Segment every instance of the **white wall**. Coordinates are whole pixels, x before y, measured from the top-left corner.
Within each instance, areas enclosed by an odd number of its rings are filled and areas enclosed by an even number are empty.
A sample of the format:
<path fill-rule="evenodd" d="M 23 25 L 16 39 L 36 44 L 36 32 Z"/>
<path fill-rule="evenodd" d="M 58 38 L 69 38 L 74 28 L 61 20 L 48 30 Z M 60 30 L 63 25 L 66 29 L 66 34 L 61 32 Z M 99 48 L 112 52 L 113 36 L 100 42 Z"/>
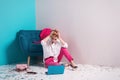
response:
<path fill-rule="evenodd" d="M 120 0 L 37 0 L 37 29 L 41 29 L 45 27 L 50 27 L 54 28 L 54 27 L 60 30 L 63 38 L 68 42 L 69 46 L 69 50 L 75 59 L 76 62 L 79 63 L 88 64 L 92 64 L 107 65 L 120 66 L 120 60 L 119 62 L 120 56 Z"/>

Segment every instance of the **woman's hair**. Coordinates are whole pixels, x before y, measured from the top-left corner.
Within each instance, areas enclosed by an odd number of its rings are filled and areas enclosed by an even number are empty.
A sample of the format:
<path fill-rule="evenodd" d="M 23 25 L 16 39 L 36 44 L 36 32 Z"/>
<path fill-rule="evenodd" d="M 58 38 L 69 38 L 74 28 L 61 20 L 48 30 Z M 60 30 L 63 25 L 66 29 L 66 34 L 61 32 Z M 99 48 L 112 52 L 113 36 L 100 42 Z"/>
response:
<path fill-rule="evenodd" d="M 54 29 L 55 30 L 52 30 L 51 34 L 51 38 L 56 37 L 58 38 L 59 37 L 58 30 Z"/>

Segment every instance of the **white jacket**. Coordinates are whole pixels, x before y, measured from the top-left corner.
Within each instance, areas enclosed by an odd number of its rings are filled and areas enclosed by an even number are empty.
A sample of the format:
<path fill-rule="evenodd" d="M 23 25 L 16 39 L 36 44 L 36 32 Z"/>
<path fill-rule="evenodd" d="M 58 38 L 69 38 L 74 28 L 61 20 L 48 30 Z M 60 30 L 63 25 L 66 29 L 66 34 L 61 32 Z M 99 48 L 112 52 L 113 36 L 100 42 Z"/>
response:
<path fill-rule="evenodd" d="M 68 44 L 66 42 L 63 46 L 61 43 L 59 39 L 57 39 L 56 43 L 53 43 L 52 45 L 51 40 L 50 38 L 46 43 L 43 39 L 41 42 L 41 43 L 43 47 L 43 53 L 44 57 L 43 55 L 44 59 L 44 60 L 49 57 L 52 56 L 54 57 L 54 61 L 57 62 L 58 61 L 57 58 L 60 53 L 61 47 L 68 48 Z"/>

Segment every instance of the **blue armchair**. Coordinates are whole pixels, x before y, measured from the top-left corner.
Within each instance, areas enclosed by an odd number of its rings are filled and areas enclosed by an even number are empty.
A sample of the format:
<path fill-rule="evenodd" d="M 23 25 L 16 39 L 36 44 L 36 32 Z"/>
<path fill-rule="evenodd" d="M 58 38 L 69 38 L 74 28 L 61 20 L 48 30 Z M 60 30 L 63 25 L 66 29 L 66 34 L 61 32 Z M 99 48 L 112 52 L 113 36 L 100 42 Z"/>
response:
<path fill-rule="evenodd" d="M 43 49 L 41 44 L 39 43 L 33 43 L 36 41 L 40 41 L 40 39 L 39 35 L 41 31 L 42 30 L 20 30 L 18 33 L 18 38 L 20 47 L 23 53 L 24 53 L 28 56 L 27 63 L 29 67 L 30 63 L 30 56 L 39 56 L 43 57 Z"/>

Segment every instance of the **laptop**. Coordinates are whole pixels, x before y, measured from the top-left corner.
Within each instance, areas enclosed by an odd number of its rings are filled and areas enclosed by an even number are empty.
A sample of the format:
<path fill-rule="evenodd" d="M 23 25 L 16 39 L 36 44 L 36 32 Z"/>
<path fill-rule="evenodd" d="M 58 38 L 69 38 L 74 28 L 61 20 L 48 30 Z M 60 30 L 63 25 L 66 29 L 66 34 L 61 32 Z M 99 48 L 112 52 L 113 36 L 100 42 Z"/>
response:
<path fill-rule="evenodd" d="M 63 74 L 64 73 L 64 69 L 65 69 L 64 65 L 59 65 L 55 66 L 51 65 L 52 66 L 48 66 L 48 70 L 47 74 L 50 75 L 59 74 Z"/>

